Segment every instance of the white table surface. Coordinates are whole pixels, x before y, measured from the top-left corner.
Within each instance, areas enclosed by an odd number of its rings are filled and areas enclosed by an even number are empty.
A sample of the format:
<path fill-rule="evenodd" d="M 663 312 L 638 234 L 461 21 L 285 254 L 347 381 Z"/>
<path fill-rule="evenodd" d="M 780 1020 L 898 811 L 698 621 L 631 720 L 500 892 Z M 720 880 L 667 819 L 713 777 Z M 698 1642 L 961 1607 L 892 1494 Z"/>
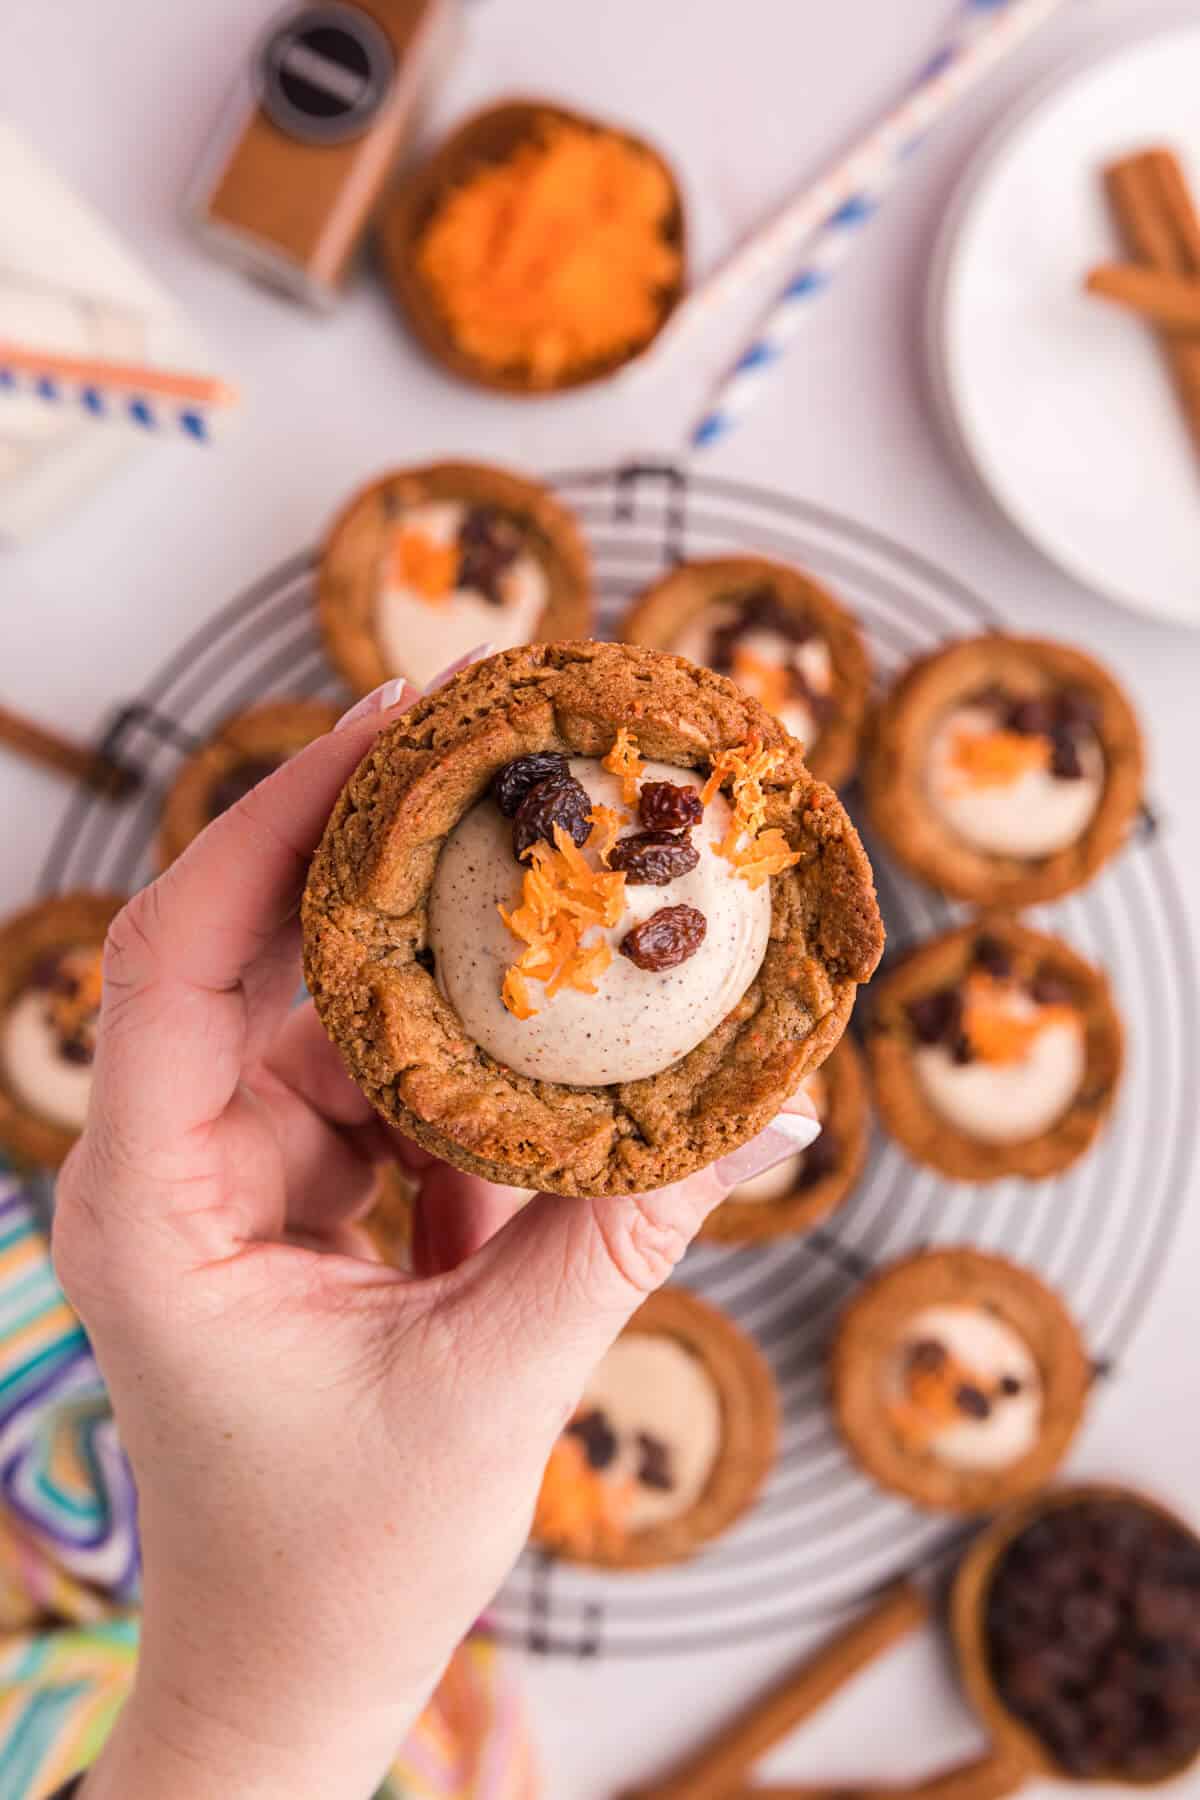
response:
<path fill-rule="evenodd" d="M 451 452 L 550 468 L 677 448 L 708 375 L 740 335 L 732 316 L 681 360 L 596 393 L 524 407 L 455 388 L 419 360 L 372 281 L 362 281 L 334 318 L 321 319 L 255 288 L 198 254 L 177 226 L 177 199 L 245 50 L 272 0 L 44 0 L 7 9 L 0 107 L 103 213 L 186 307 L 248 404 L 218 453 L 169 444 L 104 492 L 51 540 L 0 558 L 0 696 L 87 735 L 207 615 L 249 579 L 311 540 L 345 491 L 386 464 Z M 1196 0 L 1077 0 L 939 134 L 877 222 L 749 425 L 706 460 L 711 470 L 781 487 L 877 524 L 985 591 L 1012 620 L 1078 640 L 1109 660 L 1132 688 L 1150 731 L 1154 786 L 1186 884 L 1200 872 L 1200 798 L 1195 751 L 1200 638 L 1124 615 L 1058 576 L 988 513 L 950 464 L 928 403 L 918 346 L 925 273 L 937 226 L 966 156 L 1003 110 L 1054 67 L 1155 25 L 1196 19 Z M 702 266 L 875 113 L 929 49 L 953 0 L 618 0 L 472 0 L 461 56 L 438 109 L 443 120 L 505 89 L 555 93 L 646 129 L 669 145 L 687 181 Z M 755 1690 L 800 1646 L 774 1640 L 750 1648 L 656 1664 L 538 1664 L 528 1672 L 553 1800 L 598 1800 L 655 1767 Z M 1192 1217 L 1131 1357 L 1097 1409 L 1073 1468 L 1136 1479 L 1200 1512 L 1194 1299 L 1200 1220 Z M 912 1644 L 875 1670 L 768 1766 L 794 1779 L 900 1779 L 944 1764 L 973 1745 L 976 1735 L 933 1641 Z M 25 899 L 62 801 L 53 781 L 3 760 L 0 787 L 7 842 L 0 866 L 0 908 Z"/>

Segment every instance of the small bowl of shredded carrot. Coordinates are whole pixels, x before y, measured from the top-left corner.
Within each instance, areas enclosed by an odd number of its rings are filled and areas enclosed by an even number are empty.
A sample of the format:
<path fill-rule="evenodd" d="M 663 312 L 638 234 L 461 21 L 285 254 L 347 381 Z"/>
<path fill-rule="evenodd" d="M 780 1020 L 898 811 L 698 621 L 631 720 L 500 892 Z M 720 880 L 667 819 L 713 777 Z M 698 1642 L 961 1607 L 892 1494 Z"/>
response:
<path fill-rule="evenodd" d="M 525 396 L 556 391 L 606 378 L 649 348 L 681 297 L 685 278 L 685 230 L 682 198 L 673 172 L 655 148 L 625 132 L 549 103 L 513 99 L 478 113 L 451 135 L 426 163 L 399 184 L 380 222 L 380 251 L 393 292 L 422 344 L 445 368 L 476 384 Z"/>

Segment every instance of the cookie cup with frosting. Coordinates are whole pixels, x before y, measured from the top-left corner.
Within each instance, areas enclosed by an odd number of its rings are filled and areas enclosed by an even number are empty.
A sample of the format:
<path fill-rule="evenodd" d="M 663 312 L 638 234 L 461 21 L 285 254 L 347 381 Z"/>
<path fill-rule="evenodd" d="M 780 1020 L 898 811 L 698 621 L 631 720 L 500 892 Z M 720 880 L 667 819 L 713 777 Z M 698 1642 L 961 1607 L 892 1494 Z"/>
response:
<path fill-rule="evenodd" d="M 1093 1368 L 1075 1322 L 1060 1298 L 1031 1272 L 1004 1258 L 966 1247 L 925 1250 L 888 1266 L 867 1283 L 843 1314 L 830 1351 L 830 1381 L 835 1421 L 852 1457 L 875 1482 L 930 1509 L 962 1513 L 984 1512 L 1041 1487 L 1062 1461 L 1084 1417 Z"/>
<path fill-rule="evenodd" d="M 303 906 L 306 976 L 320 1016 L 353 1077 L 385 1118 L 444 1160 L 498 1183 L 599 1197 L 657 1188 L 709 1165 L 762 1130 L 841 1037 L 857 992 L 882 953 L 882 930 L 868 861 L 840 802 L 810 775 L 784 728 L 726 680 L 672 657 L 625 645 L 583 643 L 525 647 L 476 663 L 384 731 L 339 799 L 313 863 Z"/>
<path fill-rule="evenodd" d="M 776 1458 L 780 1408 L 773 1375 L 757 1346 L 721 1310 L 674 1285 L 647 1299 L 590 1378 L 574 1417 L 552 1452 L 535 1512 L 532 1536 L 538 1546 L 569 1561 L 634 1571 L 685 1560 L 730 1528 L 753 1505 Z"/>

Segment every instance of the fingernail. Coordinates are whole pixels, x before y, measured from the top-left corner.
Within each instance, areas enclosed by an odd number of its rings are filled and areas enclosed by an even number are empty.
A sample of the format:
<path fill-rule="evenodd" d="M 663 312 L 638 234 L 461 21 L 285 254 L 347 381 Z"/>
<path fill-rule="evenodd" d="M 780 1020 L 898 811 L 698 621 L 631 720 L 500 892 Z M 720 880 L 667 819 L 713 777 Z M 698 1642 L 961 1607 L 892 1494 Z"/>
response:
<path fill-rule="evenodd" d="M 822 1129 L 817 1121 L 795 1114 L 780 1114 L 764 1132 L 715 1164 L 715 1172 L 720 1182 L 730 1189 L 765 1172 L 811 1145 Z"/>
<path fill-rule="evenodd" d="M 401 677 L 385 682 L 355 704 L 340 718 L 334 728 L 335 731 L 402 703 L 408 693 L 415 699 L 419 692 Z"/>
<path fill-rule="evenodd" d="M 493 641 L 487 641 L 473 648 L 457 659 L 435 677 L 424 689 L 424 695 L 432 694 L 448 683 L 453 677 L 466 668 L 490 655 L 495 647 Z"/>

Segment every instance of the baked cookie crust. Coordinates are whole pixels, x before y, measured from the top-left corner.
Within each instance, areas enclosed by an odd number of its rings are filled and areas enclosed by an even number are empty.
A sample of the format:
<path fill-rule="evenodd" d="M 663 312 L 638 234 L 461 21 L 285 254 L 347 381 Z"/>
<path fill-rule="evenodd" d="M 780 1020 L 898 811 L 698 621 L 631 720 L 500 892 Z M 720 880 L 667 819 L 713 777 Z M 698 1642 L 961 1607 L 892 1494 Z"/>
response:
<path fill-rule="evenodd" d="M 1056 937 L 1037 932 L 1004 915 L 991 915 L 913 948 L 879 977 L 873 988 L 865 1043 L 877 1110 L 886 1129 L 914 1159 L 953 1179 L 985 1183 L 1012 1175 L 1035 1181 L 1064 1171 L 1091 1147 L 1114 1103 L 1123 1061 L 1123 1032 L 1106 977 Z M 976 945 L 983 938 L 997 940 L 1010 954 L 1018 976 L 1045 968 L 1064 983 L 1085 1023 L 1085 1071 L 1079 1090 L 1067 1111 L 1048 1131 L 1013 1143 L 986 1143 L 957 1128 L 935 1110 L 919 1081 L 912 1055 L 917 1041 L 908 1012 L 909 1004 L 937 990 L 959 984 L 970 970 Z"/>
<path fill-rule="evenodd" d="M 620 1545 L 602 1544 L 591 1557 L 576 1556 L 562 1544 L 534 1538 L 543 1548 L 568 1560 L 628 1571 L 644 1570 L 689 1559 L 731 1527 L 753 1505 L 777 1457 L 780 1408 L 776 1386 L 768 1364 L 756 1345 L 727 1315 L 685 1289 L 672 1286 L 653 1294 L 632 1318 L 626 1332 L 673 1337 L 700 1360 L 717 1391 L 722 1413 L 722 1448 L 703 1492 L 694 1506 L 680 1516 L 627 1536 Z"/>
<path fill-rule="evenodd" d="M 808 1073 L 820 1065 L 843 1033 L 858 989 L 878 963 L 884 938 L 869 865 L 853 827 L 833 793 L 812 779 L 783 728 L 728 681 L 676 658 L 620 644 L 579 643 L 524 647 L 471 666 L 384 731 L 339 799 L 314 860 L 303 905 L 306 977 L 319 1013 L 353 1076 L 383 1116 L 434 1154 L 492 1181 L 567 1194 L 599 1196 L 656 1188 L 706 1166 L 761 1130 Z M 759 974 L 739 1004 L 703 1042 L 670 1068 L 646 1079 L 600 1087 L 573 1087 L 517 1076 L 468 1039 L 427 965 L 427 898 L 444 837 L 485 793 L 496 770 L 520 755 L 543 751 L 602 758 L 622 726 L 634 730 L 642 756 L 693 770 L 755 737 L 782 757 L 766 788 L 767 825 L 779 828 L 802 860 L 771 882 L 771 939 Z"/>
<path fill-rule="evenodd" d="M 284 760 L 334 728 L 340 709 L 318 699 L 283 699 L 263 704 L 229 718 L 182 766 L 165 799 L 159 838 L 159 862 L 164 868 L 177 858 L 211 821 L 211 796 L 218 782 L 247 762 Z"/>
<path fill-rule="evenodd" d="M 392 471 L 356 492 L 334 520 L 320 553 L 317 580 L 317 609 L 324 645 L 329 658 L 357 695 L 367 694 L 397 673 L 384 660 L 375 629 L 376 578 L 385 543 L 400 511 L 432 501 L 457 501 L 496 508 L 518 520 L 546 573 L 549 595 L 534 637 L 537 642 L 585 637 L 591 628 L 590 561 L 585 542 L 573 516 L 543 485 L 506 470 L 468 462 L 446 462 Z"/>
<path fill-rule="evenodd" d="M 872 828 L 904 866 L 942 892 L 981 906 L 1024 907 L 1055 898 L 1084 886 L 1123 845 L 1141 807 L 1145 762 L 1141 729 L 1128 699 L 1107 671 L 1086 653 L 1056 642 L 991 634 L 950 645 L 911 665 L 877 710 L 865 736 L 861 771 L 863 793 Z M 1081 838 L 1061 851 L 1033 860 L 980 852 L 953 834 L 938 816 L 924 785 L 931 736 L 946 712 L 991 684 L 1009 686 L 1022 698 L 1070 688 L 1084 694 L 1096 709 L 1095 732 L 1105 760 L 1105 782 L 1097 809 Z"/>
<path fill-rule="evenodd" d="M 1077 1326 L 1060 1298 L 1030 1271 L 998 1256 L 965 1247 L 927 1250 L 890 1265 L 866 1284 L 842 1315 L 829 1355 L 832 1404 L 839 1431 L 852 1457 L 876 1483 L 927 1508 L 968 1514 L 992 1509 L 1041 1486 L 1063 1460 L 1085 1413 L 1093 1372 Z M 1037 1365 L 1042 1386 L 1041 1425 L 1037 1441 L 1025 1456 L 1001 1469 L 957 1469 L 899 1442 L 887 1415 L 883 1373 L 909 1321 L 929 1307 L 978 1306 L 1012 1329 L 1025 1342 Z"/>
<path fill-rule="evenodd" d="M 814 621 L 829 647 L 832 670 L 832 712 L 812 746 L 805 746 L 805 758 L 813 777 L 837 788 L 846 782 L 856 763 L 870 694 L 871 668 L 863 637 L 853 614 L 826 588 L 800 569 L 765 558 L 746 556 L 683 562 L 635 598 L 617 632 L 622 640 L 668 651 L 686 625 L 721 597 L 766 586 L 776 594 L 783 609 L 803 621 Z"/>
<path fill-rule="evenodd" d="M 80 945 L 102 945 L 113 919 L 125 904 L 125 897 L 103 893 L 75 892 L 36 903 L 8 919 L 0 928 L 0 1019 L 29 983 L 37 963 L 46 956 Z M 53 1169 L 60 1167 L 80 1134 L 32 1111 L 11 1089 L 0 1060 L 0 1143 L 19 1163 Z"/>
<path fill-rule="evenodd" d="M 821 1071 L 828 1092 L 828 1110 L 822 1127 L 837 1141 L 837 1162 L 829 1172 L 775 1200 L 742 1203 L 725 1202 L 709 1215 L 699 1235 L 705 1241 L 734 1247 L 757 1244 L 810 1230 L 833 1213 L 846 1199 L 860 1177 L 869 1146 L 870 1113 L 863 1056 L 848 1032 L 829 1056 Z"/>

